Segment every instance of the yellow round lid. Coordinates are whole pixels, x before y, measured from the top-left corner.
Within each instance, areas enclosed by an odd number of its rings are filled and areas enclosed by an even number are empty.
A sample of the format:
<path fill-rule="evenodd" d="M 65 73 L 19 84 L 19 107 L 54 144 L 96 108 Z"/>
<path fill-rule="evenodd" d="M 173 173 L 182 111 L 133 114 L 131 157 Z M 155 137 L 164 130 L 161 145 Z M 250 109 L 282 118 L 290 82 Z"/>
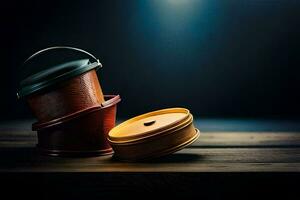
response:
<path fill-rule="evenodd" d="M 166 131 L 171 129 L 176 128 L 190 122 L 191 115 L 188 109 L 182 108 L 170 108 L 151 112 L 137 116 L 126 121 L 113 128 L 108 134 L 110 142 L 125 142 L 139 139 L 152 136 Z"/>

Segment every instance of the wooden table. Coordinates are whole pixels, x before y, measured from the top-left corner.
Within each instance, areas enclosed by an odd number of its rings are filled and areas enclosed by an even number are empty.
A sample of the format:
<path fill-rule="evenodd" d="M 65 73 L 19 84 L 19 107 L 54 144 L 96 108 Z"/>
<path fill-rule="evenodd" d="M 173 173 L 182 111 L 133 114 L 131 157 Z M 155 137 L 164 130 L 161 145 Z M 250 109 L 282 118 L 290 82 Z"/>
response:
<path fill-rule="evenodd" d="M 28 129 L 28 122 L 8 123 L 0 125 L 0 164 L 1 182 L 5 184 L 5 191 L 19 191 L 24 195 L 33 193 L 39 197 L 48 198 L 63 197 L 74 198 L 83 196 L 96 197 L 138 194 L 151 195 L 161 192 L 178 196 L 198 196 L 200 191 L 203 197 L 215 198 L 248 193 L 252 195 L 261 192 L 266 195 L 282 195 L 287 196 L 297 194 L 300 178 L 300 130 L 290 130 L 287 125 L 286 131 L 280 129 L 270 131 L 263 129 L 263 132 L 246 128 L 239 131 L 232 128 L 234 132 L 227 129 L 214 131 L 214 128 L 207 128 L 209 123 L 205 124 L 196 121 L 196 126 L 203 127 L 200 138 L 192 145 L 172 155 L 143 163 L 127 163 L 116 161 L 109 156 L 81 158 L 66 158 L 50 157 L 39 155 L 35 148 L 36 134 Z"/>

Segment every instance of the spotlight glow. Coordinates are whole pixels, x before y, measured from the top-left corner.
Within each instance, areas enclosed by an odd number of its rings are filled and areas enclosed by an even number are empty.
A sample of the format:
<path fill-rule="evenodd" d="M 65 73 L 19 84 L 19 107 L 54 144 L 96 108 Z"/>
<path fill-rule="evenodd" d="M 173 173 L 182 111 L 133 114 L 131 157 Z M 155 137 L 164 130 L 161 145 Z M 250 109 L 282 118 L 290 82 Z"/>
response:
<path fill-rule="evenodd" d="M 194 2 L 194 0 L 167 0 L 167 2 L 171 5 L 178 6 L 182 5 L 186 5 Z"/>

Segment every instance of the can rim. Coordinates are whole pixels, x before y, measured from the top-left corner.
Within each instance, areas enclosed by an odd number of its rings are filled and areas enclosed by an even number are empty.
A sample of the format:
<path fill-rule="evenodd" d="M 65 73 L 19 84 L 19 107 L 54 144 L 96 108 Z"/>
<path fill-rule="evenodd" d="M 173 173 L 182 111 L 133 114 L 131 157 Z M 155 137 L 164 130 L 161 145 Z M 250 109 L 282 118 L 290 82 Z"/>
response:
<path fill-rule="evenodd" d="M 59 118 L 56 118 L 52 120 L 46 122 L 40 123 L 41 122 L 36 122 L 32 124 L 32 129 L 33 131 L 37 131 L 48 128 L 56 126 L 58 126 L 74 119 L 76 119 L 84 116 L 87 114 L 107 108 L 115 105 L 121 101 L 120 95 L 104 95 L 104 98 L 110 98 L 107 100 L 109 103 L 103 106 L 102 104 L 96 105 L 98 106 L 93 106 L 79 111 L 69 114 Z"/>
<path fill-rule="evenodd" d="M 41 72 L 32 75 L 21 81 L 21 87 L 19 91 L 17 93 L 17 97 L 20 98 L 24 97 L 54 85 L 66 80 L 67 80 L 79 75 L 94 69 L 96 70 L 101 67 L 101 66 L 100 62 L 95 62 L 84 65 L 75 67 L 74 68 L 74 69 L 58 75 L 53 77 L 49 79 L 43 80 L 30 84 L 24 84 L 24 81 L 31 79 L 35 79 Z M 89 59 L 80 59 L 82 60 L 77 60 L 71 62 L 87 61 L 88 63 Z M 61 67 L 62 70 L 64 68 L 64 64 L 57 67 Z"/>
<path fill-rule="evenodd" d="M 188 125 L 193 122 L 193 117 L 190 113 L 188 109 L 184 108 L 177 107 L 175 108 L 171 108 L 163 109 L 146 113 L 132 118 L 127 120 L 110 130 L 108 134 L 108 139 L 111 143 L 119 145 L 125 145 L 143 141 L 143 140 L 153 138 L 157 136 L 157 135 L 161 135 L 169 133 L 175 130 L 180 129 Z M 180 111 L 186 113 L 186 115 L 184 118 L 168 124 L 159 128 L 152 130 L 143 132 L 142 134 L 117 137 L 113 136 L 119 131 L 122 131 L 123 128 L 127 126 L 133 122 L 146 118 L 150 116 L 154 116 L 159 114 L 170 113 L 174 113 Z"/>

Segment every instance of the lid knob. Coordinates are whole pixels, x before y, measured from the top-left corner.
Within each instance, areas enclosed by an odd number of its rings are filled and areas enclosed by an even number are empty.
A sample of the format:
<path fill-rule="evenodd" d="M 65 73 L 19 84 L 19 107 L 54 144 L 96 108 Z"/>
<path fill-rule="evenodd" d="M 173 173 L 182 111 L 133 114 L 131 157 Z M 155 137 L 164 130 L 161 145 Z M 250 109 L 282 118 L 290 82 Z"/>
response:
<path fill-rule="evenodd" d="M 144 121 L 144 126 L 149 126 L 153 125 L 156 121 L 157 120 L 150 120 L 145 122 Z"/>

